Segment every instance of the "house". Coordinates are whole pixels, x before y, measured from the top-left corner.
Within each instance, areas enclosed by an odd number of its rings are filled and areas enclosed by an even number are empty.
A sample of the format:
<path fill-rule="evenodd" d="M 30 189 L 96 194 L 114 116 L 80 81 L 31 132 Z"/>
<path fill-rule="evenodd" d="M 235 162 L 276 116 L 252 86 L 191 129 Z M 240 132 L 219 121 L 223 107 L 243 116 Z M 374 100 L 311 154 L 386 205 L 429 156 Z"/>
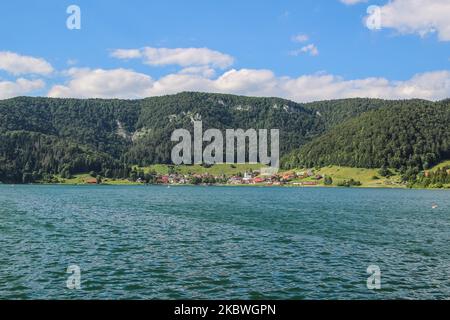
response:
<path fill-rule="evenodd" d="M 249 184 L 253 183 L 253 177 L 251 173 L 245 172 L 244 175 L 243 179 L 242 177 L 242 182 L 245 184 Z"/>
<path fill-rule="evenodd" d="M 237 176 L 232 176 L 234 177 L 229 178 L 228 183 L 231 184 L 242 184 L 243 182 L 242 178 Z"/>
<path fill-rule="evenodd" d="M 248 180 L 252 178 L 253 177 L 251 173 L 247 172 L 245 172 L 244 175 L 243 179 L 246 180 Z"/>
<path fill-rule="evenodd" d="M 168 178 L 168 182 L 171 184 L 175 184 L 179 183 L 180 177 L 179 175 L 175 174 L 170 174 Z"/>
<path fill-rule="evenodd" d="M 97 179 L 95 178 L 90 178 L 88 179 L 87 180 L 86 178 L 85 183 L 90 184 L 97 184 Z"/>
<path fill-rule="evenodd" d="M 291 180 L 295 178 L 295 174 L 293 173 L 288 173 L 290 172 L 283 174 L 282 179 L 287 181 Z"/>
<path fill-rule="evenodd" d="M 168 184 L 169 182 L 169 176 L 161 176 L 158 180 L 158 182 L 164 184 Z"/>
<path fill-rule="evenodd" d="M 301 179 L 305 179 L 314 175 L 314 174 L 312 170 L 308 170 L 306 171 L 297 172 L 296 175 L 296 176 Z"/>
<path fill-rule="evenodd" d="M 265 179 L 260 177 L 256 177 L 255 179 L 254 177 L 253 183 L 255 184 L 259 183 L 263 183 L 265 180 Z"/>

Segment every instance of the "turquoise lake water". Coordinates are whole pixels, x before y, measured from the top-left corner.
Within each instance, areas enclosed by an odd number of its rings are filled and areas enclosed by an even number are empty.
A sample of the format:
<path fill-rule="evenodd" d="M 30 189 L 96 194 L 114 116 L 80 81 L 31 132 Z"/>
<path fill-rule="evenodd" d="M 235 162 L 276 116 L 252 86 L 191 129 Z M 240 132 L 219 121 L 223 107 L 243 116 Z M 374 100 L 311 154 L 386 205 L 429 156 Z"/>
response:
<path fill-rule="evenodd" d="M 450 191 L 378 189 L 218 187 L 104 186 L 22 186 L 0 185 L 0 299 L 285 299 L 450 299 Z M 381 290 L 369 290 L 366 285 L 368 265 L 377 265 L 381 270 Z M 69 290 L 66 286 L 68 265 L 78 265 L 81 270 L 81 289 Z"/>

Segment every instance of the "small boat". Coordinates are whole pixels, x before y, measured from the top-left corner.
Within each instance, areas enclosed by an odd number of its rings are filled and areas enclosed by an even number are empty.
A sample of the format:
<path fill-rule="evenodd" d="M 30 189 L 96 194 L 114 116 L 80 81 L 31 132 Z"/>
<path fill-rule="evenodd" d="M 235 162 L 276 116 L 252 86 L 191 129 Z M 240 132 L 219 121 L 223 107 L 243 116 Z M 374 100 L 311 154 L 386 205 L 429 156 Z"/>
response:
<path fill-rule="evenodd" d="M 438 205 L 437 204 L 433 204 L 432 207 L 432 209 L 434 209 L 438 208 Z"/>

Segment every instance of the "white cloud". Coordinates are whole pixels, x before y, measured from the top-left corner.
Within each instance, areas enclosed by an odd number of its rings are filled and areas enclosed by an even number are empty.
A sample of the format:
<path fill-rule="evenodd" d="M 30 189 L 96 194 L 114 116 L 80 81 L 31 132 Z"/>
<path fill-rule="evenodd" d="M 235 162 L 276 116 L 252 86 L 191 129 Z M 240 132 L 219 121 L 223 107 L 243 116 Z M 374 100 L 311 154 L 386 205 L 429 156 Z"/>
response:
<path fill-rule="evenodd" d="M 384 78 L 369 78 L 350 80 L 346 80 L 337 76 L 325 74 L 311 75 L 307 75 L 294 79 L 287 79 L 281 84 L 282 92 L 291 99 L 297 101 L 309 101 L 329 99 L 365 97 L 371 98 L 394 99 L 404 99 L 419 98 L 431 100 L 437 100 L 446 98 L 450 96 L 450 71 L 437 71 L 427 73 L 417 74 L 410 79 L 405 81 L 390 81 Z"/>
<path fill-rule="evenodd" d="M 0 51 L 0 70 L 3 70 L 11 74 L 15 75 L 32 74 L 47 75 L 53 72 L 53 68 L 50 63 L 45 60 L 41 58 L 35 58 L 35 57 L 19 55 L 19 54 L 7 51 Z"/>
<path fill-rule="evenodd" d="M 319 53 L 319 51 L 317 47 L 313 44 L 309 44 L 301 48 L 301 49 L 290 51 L 289 54 L 293 56 L 297 56 L 301 54 L 308 54 L 312 56 L 317 56 Z"/>
<path fill-rule="evenodd" d="M 355 4 L 367 2 L 367 0 L 341 0 L 339 1 L 347 5 L 353 5 Z"/>
<path fill-rule="evenodd" d="M 152 94 L 149 90 L 153 86 L 153 81 L 150 76 L 132 71 L 127 69 L 116 69 L 110 70 L 96 69 L 94 70 L 73 68 L 66 72 L 72 78 L 66 85 L 57 85 L 53 86 L 48 94 L 51 97 L 68 97 L 91 98 L 140 98 Z"/>
<path fill-rule="evenodd" d="M 297 34 L 299 35 L 294 35 L 291 39 L 292 41 L 297 43 L 301 43 L 305 42 L 309 40 L 309 36 L 305 34 Z"/>
<path fill-rule="evenodd" d="M 25 95 L 36 90 L 41 89 L 45 87 L 45 82 L 39 79 L 35 80 L 29 80 L 22 78 L 20 78 L 14 81 L 0 81 L 0 99 L 5 99 L 23 95 Z"/>
<path fill-rule="evenodd" d="M 200 75 L 207 78 L 211 78 L 211 77 L 215 76 L 216 72 L 214 69 L 207 66 L 195 66 L 193 67 L 188 67 L 183 69 L 178 73 L 182 74 L 199 75 Z"/>
<path fill-rule="evenodd" d="M 162 48 L 146 47 L 142 49 L 118 49 L 113 51 L 111 55 L 116 58 L 123 59 L 142 58 L 144 63 L 153 66 L 157 66 L 178 65 L 183 67 L 198 66 L 209 66 L 223 69 L 232 65 L 234 61 L 233 57 L 229 55 L 213 50 L 206 48 L 177 48 L 173 49 L 167 48 Z"/>
<path fill-rule="evenodd" d="M 228 93 L 255 96 L 275 96 L 289 99 L 299 102 L 304 102 L 328 99 L 363 97 L 391 99 L 401 99 L 420 98 L 432 100 L 437 100 L 450 97 L 450 71 L 440 71 L 418 74 L 406 81 L 393 81 L 383 78 L 368 78 L 347 80 L 335 75 L 325 74 L 318 74 L 302 75 L 296 78 L 288 77 L 279 77 L 269 70 L 256 70 L 250 69 L 230 70 L 215 78 L 211 78 L 201 72 L 183 72 L 167 75 L 155 80 L 147 75 L 124 69 L 105 70 L 101 69 L 92 70 L 88 69 L 73 69 L 68 72 L 71 79 L 66 85 L 57 85 L 50 90 L 49 95 L 53 97 L 106 98 L 140 98 L 170 94 L 186 91 L 194 91 Z"/>
<path fill-rule="evenodd" d="M 111 56 L 120 59 L 133 59 L 142 57 L 141 51 L 138 49 L 115 49 L 111 54 Z"/>
<path fill-rule="evenodd" d="M 450 41 L 450 0 L 393 0 L 380 8 L 381 28 L 392 28 L 403 34 L 418 34 L 422 37 L 431 33 L 438 33 L 438 38 L 442 41 Z M 374 18 L 375 10 L 367 19 Z"/>
<path fill-rule="evenodd" d="M 268 95 L 270 96 L 277 93 L 277 88 L 279 79 L 277 79 L 273 72 L 269 70 L 260 70 L 248 69 L 234 70 L 234 69 L 225 73 L 212 83 L 213 91 L 246 95 Z"/>

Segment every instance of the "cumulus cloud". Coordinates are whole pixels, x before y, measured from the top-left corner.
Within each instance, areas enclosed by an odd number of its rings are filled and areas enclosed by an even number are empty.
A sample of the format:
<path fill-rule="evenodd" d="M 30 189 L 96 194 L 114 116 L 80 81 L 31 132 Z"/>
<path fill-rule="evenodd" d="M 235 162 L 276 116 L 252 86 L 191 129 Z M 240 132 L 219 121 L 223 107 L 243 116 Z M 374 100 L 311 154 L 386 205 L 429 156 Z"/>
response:
<path fill-rule="evenodd" d="M 96 70 L 73 68 L 66 72 L 71 79 L 67 84 L 53 86 L 48 94 L 51 97 L 68 97 L 91 98 L 140 98 L 151 94 L 150 89 L 153 85 L 153 81 L 150 76 L 127 69 L 115 69 L 111 70 L 95 69 Z"/>
<path fill-rule="evenodd" d="M 296 101 L 309 101 L 329 99 L 347 98 L 366 97 L 371 98 L 394 99 L 406 99 L 419 98 L 431 100 L 437 100 L 446 98 L 450 96 L 450 71 L 437 71 L 414 75 L 411 79 L 404 81 L 390 81 L 384 78 L 366 78 L 362 79 L 346 80 L 338 76 L 323 74 L 301 76 L 295 79 L 285 79 L 281 85 L 282 92 L 284 92 L 286 97 Z"/>
<path fill-rule="evenodd" d="M 107 70 L 73 69 L 68 72 L 71 79 L 67 84 L 53 86 L 48 95 L 53 97 L 106 98 L 140 98 L 178 93 L 184 91 L 195 91 L 237 94 L 256 96 L 274 96 L 286 98 L 299 102 L 304 102 L 328 99 L 363 97 L 391 99 L 401 99 L 420 98 L 432 100 L 444 99 L 450 97 L 450 71 L 438 71 L 418 74 L 405 81 L 393 81 L 383 78 L 368 78 L 348 80 L 335 75 L 319 73 L 319 74 L 302 75 L 298 77 L 279 77 L 269 70 L 242 69 L 238 70 L 233 69 L 225 72 L 217 77 L 211 79 L 210 74 L 188 71 L 170 74 L 155 80 L 144 74 L 125 69 L 119 69 Z"/>
<path fill-rule="evenodd" d="M 0 69 L 5 71 L 16 76 L 26 74 L 32 74 L 47 75 L 53 72 L 53 68 L 50 63 L 45 60 L 41 58 L 37 58 L 29 56 L 19 55 L 19 54 L 7 51 L 0 51 Z"/>
<path fill-rule="evenodd" d="M 439 40 L 444 41 L 450 41 L 450 0 L 393 0 L 381 7 L 379 11 L 374 11 L 365 19 L 375 19 L 374 15 L 380 14 L 381 28 L 392 28 L 403 34 L 418 34 L 422 37 L 431 33 L 437 33 Z"/>
<path fill-rule="evenodd" d="M 208 66 L 195 66 L 193 67 L 188 67 L 183 69 L 178 73 L 182 74 L 199 75 L 200 75 L 207 78 L 211 78 L 211 77 L 215 76 L 216 72 L 213 68 L 211 68 Z"/>
<path fill-rule="evenodd" d="M 153 66 L 159 66 L 176 65 L 184 67 L 197 66 L 209 66 L 224 69 L 232 65 L 235 59 L 230 55 L 206 48 L 162 48 L 146 47 L 141 49 L 120 49 L 114 50 L 111 54 L 111 56 L 121 59 L 130 59 L 141 58 L 145 64 Z"/>
<path fill-rule="evenodd" d="M 39 79 L 35 80 L 29 80 L 22 78 L 20 78 L 14 81 L 0 81 L 0 99 L 5 99 L 23 95 L 25 95 L 36 90 L 41 89 L 45 87 L 45 82 Z"/>

